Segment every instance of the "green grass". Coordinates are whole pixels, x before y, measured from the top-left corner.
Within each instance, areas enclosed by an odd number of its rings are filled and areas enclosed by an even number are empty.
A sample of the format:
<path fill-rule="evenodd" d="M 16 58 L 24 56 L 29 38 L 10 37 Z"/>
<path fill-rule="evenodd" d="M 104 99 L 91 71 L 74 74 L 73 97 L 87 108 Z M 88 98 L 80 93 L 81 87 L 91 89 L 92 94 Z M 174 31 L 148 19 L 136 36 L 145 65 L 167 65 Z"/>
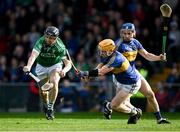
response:
<path fill-rule="evenodd" d="M 44 113 L 0 113 L 0 131 L 54 131 L 180 131 L 180 113 L 163 113 L 163 115 L 169 119 L 172 123 L 173 124 L 162 124 L 160 125 L 156 124 L 156 121 L 152 113 L 143 113 L 143 115 L 140 121 L 135 125 L 127 125 L 127 123 L 128 115 L 116 113 L 113 113 L 113 118 L 110 120 L 105 120 L 103 117 L 102 113 L 91 113 L 85 112 L 83 113 L 67 113 L 69 114 L 57 113 L 55 115 L 56 117 L 54 121 L 50 121 L 46 120 L 43 114 Z"/>

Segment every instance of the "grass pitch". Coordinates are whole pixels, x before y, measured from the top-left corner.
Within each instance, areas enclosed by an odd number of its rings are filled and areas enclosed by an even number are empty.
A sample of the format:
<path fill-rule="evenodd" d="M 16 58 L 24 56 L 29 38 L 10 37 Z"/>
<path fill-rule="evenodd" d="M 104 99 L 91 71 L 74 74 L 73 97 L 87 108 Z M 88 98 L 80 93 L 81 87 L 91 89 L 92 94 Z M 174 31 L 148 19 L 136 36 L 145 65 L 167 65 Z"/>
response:
<path fill-rule="evenodd" d="M 56 120 L 50 121 L 46 120 L 43 113 L 0 113 L 0 131 L 99 131 L 97 132 L 104 131 L 180 131 L 180 113 L 163 113 L 163 115 L 171 121 L 171 124 L 156 124 L 156 121 L 152 113 L 143 113 L 143 115 L 138 124 L 132 125 L 127 125 L 128 115 L 116 113 L 113 113 L 112 119 L 110 120 L 105 120 L 102 113 L 91 113 L 86 112 L 82 113 L 66 113 L 68 114 L 60 113 L 55 113 L 56 118 L 54 119 Z"/>

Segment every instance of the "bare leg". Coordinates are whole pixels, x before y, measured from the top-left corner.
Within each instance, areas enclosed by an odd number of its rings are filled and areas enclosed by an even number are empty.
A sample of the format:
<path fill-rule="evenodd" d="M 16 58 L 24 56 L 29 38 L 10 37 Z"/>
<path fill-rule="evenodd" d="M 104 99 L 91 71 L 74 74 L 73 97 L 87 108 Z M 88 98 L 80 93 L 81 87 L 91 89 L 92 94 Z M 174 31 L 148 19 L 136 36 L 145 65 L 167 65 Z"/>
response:
<path fill-rule="evenodd" d="M 53 83 L 53 87 L 49 90 L 49 101 L 48 105 L 46 118 L 49 120 L 53 120 L 54 118 L 54 106 L 58 93 L 58 84 L 60 79 L 59 72 L 58 72 L 55 70 L 53 70 L 50 74 L 50 83 Z"/>
<path fill-rule="evenodd" d="M 117 111 L 125 113 L 131 113 L 132 109 L 125 105 L 125 101 L 129 98 L 130 98 L 131 94 L 128 93 L 122 90 L 120 90 L 112 100 L 111 103 L 111 108 Z"/>
<path fill-rule="evenodd" d="M 53 109 L 54 104 L 56 100 L 58 93 L 58 84 L 60 79 L 59 72 L 58 72 L 55 70 L 53 70 L 50 74 L 50 82 L 53 83 L 53 87 L 52 88 L 49 92 L 49 102 L 48 109 Z"/>
<path fill-rule="evenodd" d="M 148 102 L 153 110 L 154 112 L 155 117 L 156 117 L 158 125 L 159 124 L 169 124 L 170 122 L 166 120 L 166 119 L 162 117 L 159 107 L 158 103 L 155 97 L 154 93 L 151 88 L 147 81 L 142 77 L 141 80 L 142 83 L 141 84 L 140 92 L 147 98 Z"/>
<path fill-rule="evenodd" d="M 49 104 L 48 91 L 42 91 L 40 87 L 39 90 L 40 96 L 43 102 L 44 107 L 46 107 L 47 109 L 48 102 Z M 44 81 L 44 83 L 48 82 L 48 78 L 43 79 Z"/>
<path fill-rule="evenodd" d="M 40 90 L 40 96 L 43 102 L 43 103 L 48 104 L 49 102 L 48 95 L 48 91 L 44 91 Z"/>
<path fill-rule="evenodd" d="M 128 107 L 132 109 L 135 108 L 131 103 L 130 100 L 130 98 L 127 98 L 124 102 L 124 104 Z"/>
<path fill-rule="evenodd" d="M 117 111 L 125 113 L 129 113 L 130 115 L 130 116 L 127 123 L 130 124 L 136 124 L 137 122 L 140 118 L 142 114 L 142 111 L 141 110 L 136 108 L 135 108 L 132 104 L 133 108 L 128 107 L 125 102 L 127 102 L 125 101 L 129 102 L 129 100 L 132 95 L 133 94 L 130 94 L 123 90 L 120 90 L 112 100 L 110 106 L 111 104 L 111 108 Z"/>
<path fill-rule="evenodd" d="M 160 110 L 159 107 L 158 103 L 155 97 L 154 93 L 151 88 L 147 81 L 143 78 L 141 80 L 141 87 L 139 91 L 146 97 L 148 102 L 152 108 L 154 112 L 158 112 Z M 134 107 L 130 102 L 130 98 L 127 98 L 125 102 L 125 103 L 129 108 L 133 108 Z"/>
<path fill-rule="evenodd" d="M 152 108 L 154 112 L 158 112 L 160 110 L 159 107 L 158 103 L 155 97 L 155 95 L 147 81 L 143 78 L 141 78 L 141 85 L 140 92 L 146 97 L 148 102 Z"/>

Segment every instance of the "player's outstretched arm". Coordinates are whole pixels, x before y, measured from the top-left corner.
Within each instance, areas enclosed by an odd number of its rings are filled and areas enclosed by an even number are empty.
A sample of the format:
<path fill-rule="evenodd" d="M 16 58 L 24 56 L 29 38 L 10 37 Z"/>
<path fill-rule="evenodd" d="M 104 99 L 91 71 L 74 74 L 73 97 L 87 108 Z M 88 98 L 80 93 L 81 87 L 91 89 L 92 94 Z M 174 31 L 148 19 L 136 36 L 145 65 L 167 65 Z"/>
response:
<path fill-rule="evenodd" d="M 156 55 L 152 53 L 147 52 L 145 49 L 144 50 L 140 50 L 139 53 L 141 56 L 150 61 L 166 61 L 166 54 L 164 53 L 165 54 Z"/>
<path fill-rule="evenodd" d="M 109 67 L 105 65 L 101 67 L 101 68 L 88 71 L 79 71 L 79 73 L 77 75 L 82 78 L 87 77 L 95 77 L 102 76 L 106 74 L 114 69 L 113 67 Z"/>
<path fill-rule="evenodd" d="M 28 60 L 27 65 L 23 67 L 23 71 L 25 72 L 29 72 L 30 71 L 32 66 L 34 63 L 34 62 L 38 56 L 39 54 L 40 53 L 35 50 L 33 50 Z"/>

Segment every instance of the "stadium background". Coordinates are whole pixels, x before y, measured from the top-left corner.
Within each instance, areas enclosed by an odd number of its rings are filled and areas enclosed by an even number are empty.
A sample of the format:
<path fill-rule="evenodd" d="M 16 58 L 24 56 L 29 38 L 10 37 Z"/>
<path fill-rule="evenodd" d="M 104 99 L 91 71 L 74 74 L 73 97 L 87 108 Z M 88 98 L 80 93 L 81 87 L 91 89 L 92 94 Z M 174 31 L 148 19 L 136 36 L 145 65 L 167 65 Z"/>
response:
<path fill-rule="evenodd" d="M 34 81 L 23 73 L 19 67 L 27 64 L 27 59 L 35 42 L 43 33 L 45 28 L 49 25 L 57 26 L 61 31 L 60 36 L 68 49 L 73 59 L 73 61 L 79 69 L 86 70 L 94 68 L 98 61 L 96 46 L 98 42 L 104 38 L 110 38 L 114 40 L 119 37 L 119 29 L 124 22 L 132 22 L 135 24 L 137 33 L 137 39 L 143 44 L 144 48 L 150 52 L 157 54 L 161 54 L 162 22 L 162 17 L 159 8 L 163 1 L 151 0 L 59 0 L 15 0 L 1 0 L 0 3 L 0 111 L 5 112 L 12 112 L 41 111 L 41 106 L 38 94 L 38 89 Z M 139 56 L 137 59 L 137 66 L 143 75 L 147 78 L 156 94 L 156 96 L 162 111 L 171 112 L 180 112 L 180 54 L 178 53 L 180 50 L 180 36 L 179 17 L 180 1 L 170 1 L 169 4 L 173 6 L 173 13 L 169 24 L 168 43 L 166 48 L 168 62 L 149 62 Z M 114 93 L 110 76 L 102 77 L 92 80 L 87 83 L 82 83 L 75 75 L 73 69 L 68 73 L 67 77 L 61 80 L 60 85 L 60 93 L 56 103 L 56 111 L 62 112 L 83 111 L 102 111 L 102 101 L 105 99 L 111 99 Z M 132 102 L 140 107 L 145 111 L 151 111 L 146 102 L 146 100 L 143 96 L 139 94 L 132 98 Z"/>

